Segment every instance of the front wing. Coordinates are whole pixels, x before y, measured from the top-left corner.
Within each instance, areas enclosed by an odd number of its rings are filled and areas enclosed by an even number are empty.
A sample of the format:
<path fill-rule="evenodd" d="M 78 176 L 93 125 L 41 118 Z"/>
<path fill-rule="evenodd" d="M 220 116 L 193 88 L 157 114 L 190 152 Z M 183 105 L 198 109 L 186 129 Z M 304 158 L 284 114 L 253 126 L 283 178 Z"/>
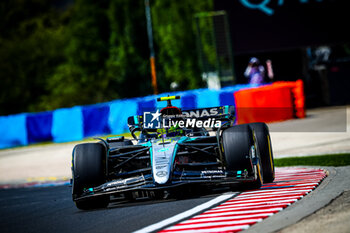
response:
<path fill-rule="evenodd" d="M 254 175 L 248 176 L 247 170 L 233 172 L 229 172 L 218 170 L 205 170 L 207 171 L 183 172 L 174 172 L 171 180 L 165 184 L 159 185 L 154 182 L 152 175 L 143 175 L 107 182 L 99 186 L 86 189 L 82 195 L 74 200 L 74 201 L 96 196 L 123 193 L 133 191 L 145 191 L 166 190 L 175 189 L 180 186 L 187 185 L 216 186 L 223 186 L 238 185 L 253 182 L 257 179 Z"/>

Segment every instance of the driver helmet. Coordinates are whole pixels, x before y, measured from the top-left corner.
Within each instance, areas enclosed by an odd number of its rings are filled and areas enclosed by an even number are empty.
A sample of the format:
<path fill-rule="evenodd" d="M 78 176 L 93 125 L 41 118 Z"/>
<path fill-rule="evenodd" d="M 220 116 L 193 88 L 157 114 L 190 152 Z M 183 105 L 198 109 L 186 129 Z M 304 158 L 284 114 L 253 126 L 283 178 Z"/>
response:
<path fill-rule="evenodd" d="M 178 125 L 174 126 L 170 126 L 172 127 L 166 129 L 162 128 L 163 129 L 157 129 L 158 137 L 158 138 L 167 137 L 174 137 L 181 136 L 185 133 L 184 132 Z M 173 106 L 169 106 L 162 109 L 161 109 L 160 113 L 163 115 L 172 115 L 174 116 L 183 114 L 180 108 Z"/>

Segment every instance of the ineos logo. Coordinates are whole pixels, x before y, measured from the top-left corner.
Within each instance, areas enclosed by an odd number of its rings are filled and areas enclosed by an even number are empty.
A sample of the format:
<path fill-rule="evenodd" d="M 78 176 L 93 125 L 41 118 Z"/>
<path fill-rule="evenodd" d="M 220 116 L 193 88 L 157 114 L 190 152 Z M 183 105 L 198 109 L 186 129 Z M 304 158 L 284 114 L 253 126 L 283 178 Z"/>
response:
<path fill-rule="evenodd" d="M 159 171 L 155 174 L 159 177 L 163 177 L 167 175 L 167 172 L 165 171 Z"/>
<path fill-rule="evenodd" d="M 248 8 L 252 9 L 256 9 L 260 10 L 268 15 L 273 15 L 274 13 L 274 9 L 272 9 L 268 6 L 267 5 L 273 0 L 263 0 L 259 3 L 255 3 L 250 1 L 252 0 L 240 0 L 241 4 Z M 283 6 L 284 4 L 284 0 L 278 0 L 278 6 Z M 309 3 L 309 0 L 299 0 L 299 2 L 303 4 L 305 3 Z M 317 0 L 317 2 L 323 2 L 323 0 Z"/>

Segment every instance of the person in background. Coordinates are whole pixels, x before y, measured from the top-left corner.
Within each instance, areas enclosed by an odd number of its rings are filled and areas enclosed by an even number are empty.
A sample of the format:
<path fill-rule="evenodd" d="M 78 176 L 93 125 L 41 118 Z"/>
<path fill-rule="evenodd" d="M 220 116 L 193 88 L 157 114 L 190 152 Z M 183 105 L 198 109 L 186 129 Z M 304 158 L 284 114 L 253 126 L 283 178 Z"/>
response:
<path fill-rule="evenodd" d="M 252 57 L 249 62 L 247 67 L 244 73 L 245 77 L 246 77 L 249 79 L 249 83 L 252 84 L 261 84 L 265 83 L 265 69 L 263 65 L 261 65 L 259 59 Z M 272 81 L 274 75 L 273 72 L 272 67 L 271 60 L 267 60 L 266 63 L 268 75 L 269 79 Z"/>
<path fill-rule="evenodd" d="M 270 59 L 269 58 L 266 62 L 267 72 L 267 76 L 269 77 L 270 81 L 273 81 L 274 75 L 272 67 L 272 63 Z"/>

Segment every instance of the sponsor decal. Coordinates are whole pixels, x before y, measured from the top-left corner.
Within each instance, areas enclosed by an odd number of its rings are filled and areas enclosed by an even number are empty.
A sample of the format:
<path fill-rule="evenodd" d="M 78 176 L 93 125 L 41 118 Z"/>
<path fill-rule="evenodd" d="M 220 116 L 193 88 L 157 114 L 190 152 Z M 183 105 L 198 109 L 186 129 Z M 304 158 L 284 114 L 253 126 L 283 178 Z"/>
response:
<path fill-rule="evenodd" d="M 155 174 L 159 177 L 163 177 L 167 175 L 168 173 L 165 171 L 159 171 Z"/>
<path fill-rule="evenodd" d="M 106 187 L 117 186 L 122 185 L 126 185 L 126 181 L 124 180 L 120 180 L 116 181 L 110 182 L 106 184 Z"/>
<path fill-rule="evenodd" d="M 157 166 L 160 165 L 165 165 L 169 164 L 169 159 L 167 158 L 162 159 L 158 158 L 157 159 L 155 162 L 155 163 Z"/>
<path fill-rule="evenodd" d="M 165 147 L 157 151 L 160 152 L 165 152 L 169 150 L 169 148 Z"/>
<path fill-rule="evenodd" d="M 203 170 L 205 171 L 201 171 L 201 177 L 206 178 L 222 178 L 227 177 L 224 171 L 222 170 Z"/>
<path fill-rule="evenodd" d="M 203 117 L 214 116 L 219 115 L 219 109 L 217 108 L 210 108 L 208 109 L 200 109 L 187 111 L 183 112 L 183 115 L 187 117 L 197 117 L 195 118 Z"/>
<path fill-rule="evenodd" d="M 203 174 L 224 174 L 224 171 L 222 170 L 205 170 L 200 172 Z"/>
<path fill-rule="evenodd" d="M 245 7 L 249 9 L 258 10 L 265 13 L 266 15 L 271 16 L 275 14 L 276 9 L 272 9 L 274 8 L 272 6 L 276 5 L 276 2 L 275 2 L 271 4 L 272 0 L 263 0 L 259 2 L 250 0 L 240 0 L 241 4 Z M 283 6 L 284 4 L 284 0 L 278 0 L 277 5 L 278 6 Z M 299 3 L 302 4 L 309 3 L 309 0 L 299 0 Z M 323 0 L 317 0 L 318 3 L 323 2 Z"/>
<path fill-rule="evenodd" d="M 109 188 L 117 186 L 120 187 L 124 187 L 128 185 L 136 182 L 140 182 L 145 180 L 143 176 L 139 176 L 141 177 L 133 177 L 120 180 L 112 181 L 108 183 L 107 182 L 104 186 L 105 188 Z"/>

